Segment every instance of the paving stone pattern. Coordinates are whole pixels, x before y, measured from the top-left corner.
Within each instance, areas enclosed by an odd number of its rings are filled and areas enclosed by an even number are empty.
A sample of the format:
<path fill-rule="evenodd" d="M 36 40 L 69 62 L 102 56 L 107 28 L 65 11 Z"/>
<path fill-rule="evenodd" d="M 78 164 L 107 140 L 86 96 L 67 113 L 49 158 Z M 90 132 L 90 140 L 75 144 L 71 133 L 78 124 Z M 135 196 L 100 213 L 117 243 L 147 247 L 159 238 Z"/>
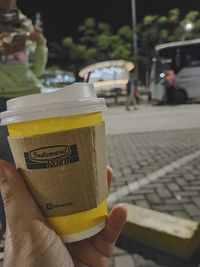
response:
<path fill-rule="evenodd" d="M 167 165 L 176 161 L 185 156 L 200 150 L 200 129 L 193 129 L 191 130 L 182 130 L 131 134 L 116 135 L 107 137 L 108 158 L 109 164 L 114 168 L 114 174 L 111 192 L 114 192 L 123 186 L 128 185 L 134 181 L 139 183 L 140 179 L 153 172 L 162 168 Z M 179 167 L 161 177 L 157 180 L 146 185 L 122 198 L 119 202 L 126 202 L 149 208 L 184 218 L 190 218 L 194 220 L 200 221 L 200 158 L 197 158 Z M 125 251 L 115 251 L 111 267 L 120 267 L 124 266 L 129 267 L 157 267 L 156 263 L 143 260 L 140 256 L 127 254 Z"/>
<path fill-rule="evenodd" d="M 158 132 L 116 135 L 107 137 L 108 158 L 109 164 L 114 168 L 114 174 L 111 192 L 114 192 L 124 185 L 128 185 L 134 181 L 139 182 L 141 178 L 179 159 L 196 151 L 200 150 L 200 129 L 195 129 L 191 130 L 182 130 Z M 200 180 L 199 176 L 200 170 L 200 158 L 198 158 L 172 171 L 155 181 L 142 187 L 133 193 L 129 194 L 120 201 L 136 204 L 136 205 L 153 209 L 182 217 L 191 218 L 200 221 Z M 154 262 L 144 259 L 140 256 L 135 254 L 132 255 L 123 250 L 116 248 L 112 262 L 110 267 L 161 267 Z M 1 267 L 3 262 L 0 262 Z"/>
<path fill-rule="evenodd" d="M 140 255 L 134 254 L 129 254 L 125 251 L 121 249 L 117 248 L 116 248 L 114 253 L 115 255 L 112 259 L 112 261 L 110 267 L 165 267 L 163 266 L 157 265 L 156 263 L 150 260 L 146 260 L 141 257 Z"/>
<path fill-rule="evenodd" d="M 114 192 L 121 187 L 135 181 L 139 183 L 140 179 L 153 172 L 175 161 L 200 149 L 200 129 L 175 131 L 120 135 L 107 137 L 108 155 L 109 164 L 113 167 L 114 171 L 113 184 L 110 192 Z M 122 198 L 121 201 L 130 203 L 160 211 L 200 221 L 200 158 L 198 158 L 166 174 L 157 180 Z"/>

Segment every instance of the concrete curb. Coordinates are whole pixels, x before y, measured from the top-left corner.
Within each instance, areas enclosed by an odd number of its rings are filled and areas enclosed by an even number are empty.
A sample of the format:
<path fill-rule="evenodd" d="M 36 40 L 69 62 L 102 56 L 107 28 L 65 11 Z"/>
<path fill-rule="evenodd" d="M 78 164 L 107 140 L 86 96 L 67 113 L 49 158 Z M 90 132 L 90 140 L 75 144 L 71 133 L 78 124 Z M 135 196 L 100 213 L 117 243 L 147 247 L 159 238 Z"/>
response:
<path fill-rule="evenodd" d="M 200 245 L 200 225 L 198 222 L 169 215 L 164 213 L 159 212 L 129 204 L 125 204 L 127 208 L 128 212 L 128 216 L 127 221 L 123 230 L 122 235 L 130 237 L 139 242 L 143 244 L 165 252 L 166 253 L 177 257 L 183 259 L 187 260 L 191 258 L 196 251 Z"/>

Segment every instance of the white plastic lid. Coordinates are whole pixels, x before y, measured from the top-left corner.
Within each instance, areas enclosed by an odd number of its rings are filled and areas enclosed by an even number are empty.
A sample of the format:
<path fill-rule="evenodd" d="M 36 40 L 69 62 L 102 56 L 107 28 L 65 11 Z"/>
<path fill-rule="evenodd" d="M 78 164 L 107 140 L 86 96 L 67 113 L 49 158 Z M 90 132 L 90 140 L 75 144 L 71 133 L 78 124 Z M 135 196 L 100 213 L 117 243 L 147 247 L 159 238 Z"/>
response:
<path fill-rule="evenodd" d="M 54 92 L 47 93 L 43 93 L 32 95 L 15 98 L 7 101 L 7 111 L 0 113 L 1 125 L 5 125 L 20 122 L 29 121 L 37 119 L 42 119 L 52 117 L 59 117 L 66 116 L 77 115 L 96 112 L 101 112 L 106 109 L 105 100 L 104 98 L 97 98 L 95 90 L 93 84 L 83 83 L 75 83 L 75 84 L 68 86 Z"/>

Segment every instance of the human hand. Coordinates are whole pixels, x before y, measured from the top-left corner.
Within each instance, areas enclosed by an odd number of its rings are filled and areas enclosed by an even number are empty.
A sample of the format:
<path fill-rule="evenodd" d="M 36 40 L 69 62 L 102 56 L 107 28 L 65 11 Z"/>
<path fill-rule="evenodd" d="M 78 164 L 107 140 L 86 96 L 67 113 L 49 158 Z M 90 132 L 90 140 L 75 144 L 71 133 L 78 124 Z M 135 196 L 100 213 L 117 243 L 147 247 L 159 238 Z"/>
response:
<path fill-rule="evenodd" d="M 126 219 L 126 209 L 121 205 L 115 206 L 108 217 L 106 227 L 98 234 L 88 239 L 81 241 L 67 244 L 67 249 L 59 237 L 48 225 L 44 217 L 41 213 L 32 196 L 22 178 L 13 166 L 2 160 L 0 162 L 0 186 L 6 214 L 7 222 L 7 229 L 5 247 L 4 267 L 83 267 L 87 266 L 94 267 L 107 267 L 113 251 L 114 245 L 122 229 Z M 112 169 L 108 167 L 107 173 L 109 186 L 112 178 Z"/>
<path fill-rule="evenodd" d="M 0 51 L 4 51 L 4 40 L 6 37 L 6 39 L 10 37 L 10 34 L 7 32 L 2 32 L 4 33 L 0 33 Z"/>
<path fill-rule="evenodd" d="M 25 49 L 25 45 L 27 37 L 27 35 L 25 34 L 11 33 L 5 32 L 0 34 L 0 51 L 5 55 L 10 55 L 20 51 L 24 51 Z"/>
<path fill-rule="evenodd" d="M 31 33 L 30 32 L 29 38 L 30 40 L 38 44 L 46 44 L 46 39 L 43 34 L 43 30 L 39 27 L 35 27 Z"/>
<path fill-rule="evenodd" d="M 115 244 L 122 229 L 125 223 L 127 214 L 127 210 L 123 205 L 119 204 L 114 207 L 110 213 L 108 217 L 106 227 L 100 232 L 96 235 L 88 239 L 77 242 L 72 243 L 68 243 L 67 246 L 69 252 L 73 259 L 75 267 L 84 267 L 88 266 L 93 267 L 105 267 L 109 266 L 110 260 L 111 259 Z M 107 166 L 107 171 L 108 185 L 110 189 L 113 172 L 111 168 Z"/>
<path fill-rule="evenodd" d="M 6 36 L 10 34 L 7 32 L 1 32 L 0 35 L 0 40 Z"/>
<path fill-rule="evenodd" d="M 3 38 L 5 35 L 5 33 L 0 33 L 0 52 L 3 51 Z"/>

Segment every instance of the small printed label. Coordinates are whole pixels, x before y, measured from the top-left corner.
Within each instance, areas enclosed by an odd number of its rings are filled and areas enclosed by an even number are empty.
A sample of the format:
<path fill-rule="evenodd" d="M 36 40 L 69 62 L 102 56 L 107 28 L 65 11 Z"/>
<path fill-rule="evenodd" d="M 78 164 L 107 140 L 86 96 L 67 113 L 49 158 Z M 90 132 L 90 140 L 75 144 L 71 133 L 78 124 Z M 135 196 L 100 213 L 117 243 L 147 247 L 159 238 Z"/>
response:
<path fill-rule="evenodd" d="M 46 209 L 49 210 L 53 210 L 53 209 L 66 207 L 74 205 L 76 203 L 73 201 L 69 202 L 61 204 L 46 203 Z"/>
<path fill-rule="evenodd" d="M 27 168 L 30 169 L 41 169 L 57 167 L 67 165 L 79 161 L 78 149 L 76 144 L 72 145 L 65 145 L 51 146 L 38 148 L 28 152 L 24 152 L 24 156 Z"/>

